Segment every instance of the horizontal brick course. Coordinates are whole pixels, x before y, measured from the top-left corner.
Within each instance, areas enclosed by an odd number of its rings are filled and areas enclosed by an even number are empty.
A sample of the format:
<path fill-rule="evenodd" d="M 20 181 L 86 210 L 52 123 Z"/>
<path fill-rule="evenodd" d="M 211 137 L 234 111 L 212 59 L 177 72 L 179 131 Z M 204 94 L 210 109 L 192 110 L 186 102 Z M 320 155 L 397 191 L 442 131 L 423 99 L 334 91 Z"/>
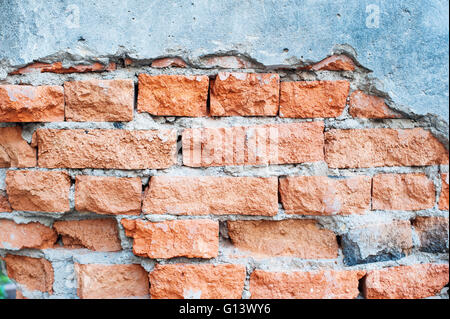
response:
<path fill-rule="evenodd" d="M 350 101 L 349 112 L 351 116 L 361 118 L 385 119 L 392 118 L 397 118 L 401 117 L 400 114 L 390 109 L 386 104 L 383 98 L 376 96 L 366 94 L 361 91 L 357 90 L 352 93 L 350 97 Z"/>
<path fill-rule="evenodd" d="M 49 227 L 37 222 L 33 222 L 26 224 L 18 224 L 13 221 L 4 219 L 0 219 L 0 249 L 8 249 L 17 250 L 30 248 L 41 249 L 52 248 L 58 238 L 56 232 Z"/>

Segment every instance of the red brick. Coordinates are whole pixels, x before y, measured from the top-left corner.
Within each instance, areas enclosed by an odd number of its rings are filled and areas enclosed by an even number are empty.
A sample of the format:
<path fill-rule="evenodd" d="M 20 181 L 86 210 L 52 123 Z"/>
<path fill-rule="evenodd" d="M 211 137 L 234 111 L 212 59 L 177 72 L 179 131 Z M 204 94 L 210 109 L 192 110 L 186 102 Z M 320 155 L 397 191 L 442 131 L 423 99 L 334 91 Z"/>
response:
<path fill-rule="evenodd" d="M 145 74 L 139 74 L 139 86 L 137 108 L 139 112 L 147 112 L 153 115 L 164 116 L 182 116 L 199 117 L 207 115 L 207 101 L 209 85 L 209 80 L 208 76 L 161 75 L 153 76 Z"/>
<path fill-rule="evenodd" d="M 70 210 L 69 201 L 69 192 L 71 184 L 70 178 L 67 173 L 54 171 L 8 171 L 6 177 L 6 189 L 11 206 L 14 210 L 25 211 L 52 212 L 66 212 Z"/>
<path fill-rule="evenodd" d="M 46 292 L 52 295 L 53 291 L 54 273 L 52 265 L 48 260 L 41 258 L 33 258 L 24 256 L 12 255 L 7 254 L 6 257 L 2 258 L 6 264 L 7 276 L 26 288 L 28 290 Z"/>
<path fill-rule="evenodd" d="M 282 204 L 287 214 L 315 215 L 356 214 L 364 213 L 370 210 L 371 188 L 371 178 L 367 176 L 358 176 L 341 179 L 330 178 L 323 176 L 292 176 L 285 178 L 281 178 L 279 187 Z"/>
<path fill-rule="evenodd" d="M 421 128 L 409 129 L 399 129 L 377 128 L 375 129 L 331 130 L 325 133 L 325 159 L 330 168 L 358 168 L 388 166 L 421 166 L 437 164 L 449 164 L 448 154 L 444 146 L 428 131 Z"/>
<path fill-rule="evenodd" d="M 162 265 L 158 264 L 149 276 L 151 285 L 150 293 L 152 299 L 231 299 L 240 299 L 242 295 L 246 273 L 245 266 L 228 264 L 215 265 L 209 264 L 172 264 Z"/>
<path fill-rule="evenodd" d="M 111 251 L 119 251 L 122 249 L 120 240 L 118 236 L 118 229 L 116 219 L 89 219 L 87 220 L 75 220 L 57 221 L 52 225 L 56 231 L 62 238 L 62 243 L 65 248 L 85 248 L 96 251 L 108 252 Z"/>
<path fill-rule="evenodd" d="M 5 167 L 18 167 L 22 168 L 27 167 L 33 167 L 37 165 L 36 156 L 36 150 L 29 145 L 22 137 L 22 127 L 5 127 L 0 129 L 0 168 Z"/>
<path fill-rule="evenodd" d="M 219 72 L 211 87 L 210 96 L 211 101 L 210 110 L 212 116 L 276 116 L 278 112 L 279 94 L 279 74 L 273 74 L 237 73 L 223 72 Z"/>
<path fill-rule="evenodd" d="M 395 118 L 401 118 L 400 114 L 390 109 L 386 104 L 383 98 L 371 95 L 368 95 L 359 90 L 352 93 L 350 99 L 350 103 L 349 112 L 351 116 L 361 118 L 374 118 L 378 119 Z"/>
<path fill-rule="evenodd" d="M 439 209 L 442 210 L 449 210 L 449 175 L 447 174 L 441 174 L 442 184 L 442 186 L 439 201 Z"/>
<path fill-rule="evenodd" d="M 180 58 L 175 58 L 177 57 L 173 58 L 164 58 L 153 60 L 151 64 L 151 67 L 156 68 L 161 68 L 174 67 L 185 68 L 187 65 L 185 61 Z"/>
<path fill-rule="evenodd" d="M 295 118 L 323 118 L 336 117 L 340 116 L 345 108 L 350 86 L 349 81 L 299 81 L 297 82 L 282 82 L 280 94 L 280 117 Z"/>
<path fill-rule="evenodd" d="M 369 271 L 364 281 L 363 290 L 365 298 L 372 299 L 416 299 L 430 297 L 435 295 L 440 292 L 443 287 L 449 282 L 449 268 L 448 264 L 420 264 L 416 265 L 394 267 L 377 270 Z"/>
<path fill-rule="evenodd" d="M 278 182 L 276 177 L 267 178 L 245 177 L 215 177 L 211 176 L 187 177 L 153 176 L 150 180 L 149 187 L 146 191 L 143 204 L 143 210 L 145 214 L 203 215 L 222 215 L 233 214 L 274 216 L 278 211 L 278 195 L 277 190 Z"/>
<path fill-rule="evenodd" d="M 355 71 L 355 65 L 352 59 L 345 55 L 334 55 L 329 57 L 328 57 L 313 65 L 307 68 L 316 71 L 324 71 L 322 70 L 331 71 Z"/>
<path fill-rule="evenodd" d="M 38 148 L 38 163 L 39 167 L 56 168 L 93 168 L 116 169 L 161 169 L 171 167 L 176 161 L 176 145 L 177 135 L 175 130 L 141 130 L 137 131 L 121 130 L 105 130 L 101 129 L 91 130 L 76 129 L 72 130 L 38 129 L 34 138 Z"/>
<path fill-rule="evenodd" d="M 364 276 L 365 271 L 326 270 L 306 272 L 307 271 L 285 272 L 271 272 L 260 270 L 255 270 L 250 277 L 250 291 L 252 299 L 355 299 L 359 294 L 358 286 L 360 278 Z"/>
<path fill-rule="evenodd" d="M 218 236 L 219 232 L 219 225 L 217 221 L 207 220 L 179 220 L 159 222 L 148 222 L 140 220 L 130 220 L 122 219 L 122 225 L 124 226 L 127 236 L 133 237 L 133 251 L 135 255 L 152 258 L 170 258 L 177 257 L 200 258 L 213 258 L 218 256 L 218 252 L 219 240 Z"/>
<path fill-rule="evenodd" d="M 134 103 L 134 85 L 133 80 L 118 79 L 116 80 L 94 80 L 65 82 L 64 86 L 65 100 L 65 115 L 67 121 L 77 121 L 81 122 L 86 121 L 98 122 L 107 121 L 132 121 L 133 117 Z"/>
<path fill-rule="evenodd" d="M 9 220 L 0 220 L 0 248 L 5 249 L 11 249 L 18 250 L 26 248 L 30 248 L 43 249 L 52 248 L 57 239 L 56 233 L 49 227 L 45 226 L 41 223 L 33 222 L 26 224 L 17 224 L 13 221 Z"/>
<path fill-rule="evenodd" d="M 413 225 L 415 230 L 418 235 L 420 240 L 420 244 L 419 248 L 421 251 L 433 253 L 445 252 L 448 251 L 449 239 L 449 219 L 444 217 L 419 217 L 414 218 Z"/>
<path fill-rule="evenodd" d="M 372 205 L 372 209 L 377 210 L 418 210 L 432 208 L 435 202 L 435 188 L 433 183 L 424 173 L 413 173 L 409 174 L 378 174 L 373 177 Z"/>
<path fill-rule="evenodd" d="M 323 122 L 310 122 L 306 123 L 273 124 L 244 127 L 185 129 L 182 134 L 183 162 L 185 166 L 197 167 L 237 165 L 295 164 L 299 163 L 323 161 L 324 157 L 323 150 L 323 132 L 324 126 Z"/>
<path fill-rule="evenodd" d="M 14 85 L 0 85 L 0 122 L 45 122 L 64 121 L 64 95 L 62 86 L 36 86 Z"/>
<path fill-rule="evenodd" d="M 149 284 L 147 272 L 139 265 L 132 264 L 118 265 L 86 264 L 75 264 L 75 268 L 78 285 L 77 294 L 82 299 L 112 299 L 135 298 L 148 298 L 149 290 Z"/>
<path fill-rule="evenodd" d="M 305 259 L 332 259 L 337 258 L 339 249 L 336 236 L 332 231 L 319 228 L 316 221 L 312 220 L 291 220 L 275 221 L 261 220 L 259 221 L 228 221 L 228 234 L 234 246 L 240 250 L 249 252 L 253 255 L 258 257 L 271 256 L 292 256 Z"/>
<path fill-rule="evenodd" d="M 62 62 L 47 63 L 43 63 L 37 62 L 28 65 L 22 68 L 16 70 L 10 73 L 10 75 L 23 74 L 32 73 L 30 72 L 47 73 L 45 72 L 64 74 L 75 73 L 96 72 L 111 71 L 116 69 L 116 64 L 113 62 L 111 62 L 106 66 L 98 62 L 88 65 L 80 64 L 68 67 L 63 66 Z"/>
<path fill-rule="evenodd" d="M 3 212 L 12 212 L 12 210 L 8 200 L 6 196 L 0 194 L 0 213 Z"/>
<path fill-rule="evenodd" d="M 100 214 L 125 215 L 136 215 L 140 214 L 141 210 L 142 184 L 140 178 L 125 178 L 107 177 L 85 176 L 77 176 L 75 186 L 75 209 L 78 211 L 85 211 L 94 212 Z"/>

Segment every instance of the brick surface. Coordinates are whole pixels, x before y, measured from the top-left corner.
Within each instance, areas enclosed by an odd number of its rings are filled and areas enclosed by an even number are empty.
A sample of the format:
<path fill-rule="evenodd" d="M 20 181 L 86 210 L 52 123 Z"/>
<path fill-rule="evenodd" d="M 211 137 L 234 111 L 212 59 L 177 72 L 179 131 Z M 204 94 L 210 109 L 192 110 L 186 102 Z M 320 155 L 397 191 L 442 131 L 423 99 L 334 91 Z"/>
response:
<path fill-rule="evenodd" d="M 393 267 L 377 270 L 369 271 L 364 281 L 363 290 L 365 298 L 372 299 L 414 299 L 430 297 L 435 295 L 440 292 L 443 287 L 449 282 L 449 268 L 448 264 L 420 264 L 416 265 Z"/>
<path fill-rule="evenodd" d="M 162 265 L 158 264 L 149 276 L 151 285 L 150 293 L 152 299 L 231 299 L 240 299 L 242 295 L 246 273 L 245 266 L 228 264 L 215 265 L 209 264 L 172 264 Z"/>
<path fill-rule="evenodd" d="M 218 256 L 219 236 L 219 225 L 217 221 L 207 220 L 179 220 L 159 222 L 148 222 L 140 220 L 130 220 L 122 219 L 122 225 L 124 226 L 127 236 L 133 237 L 133 251 L 135 255 L 152 258 L 170 258 L 177 257 L 200 258 L 213 258 Z"/>
<path fill-rule="evenodd" d="M 449 174 L 441 174 L 442 185 L 439 200 L 439 209 L 442 210 L 449 210 Z"/>
<path fill-rule="evenodd" d="M 64 86 L 65 102 L 65 116 L 67 121 L 89 121 L 93 122 L 112 121 L 130 121 L 133 119 L 134 101 L 134 84 L 132 79 L 117 79 L 115 80 L 93 80 L 65 82 Z"/>
<path fill-rule="evenodd" d="M 147 112 L 153 115 L 166 116 L 184 116 L 199 117 L 207 115 L 207 101 L 209 85 L 209 80 L 208 76 L 161 75 L 152 76 L 145 74 L 139 74 L 139 83 L 137 107 L 139 112 Z"/>
<path fill-rule="evenodd" d="M 355 65 L 352 59 L 345 55 L 334 55 L 324 59 L 319 62 L 308 68 L 315 71 L 355 71 Z"/>
<path fill-rule="evenodd" d="M 416 217 L 413 222 L 413 225 L 417 234 L 418 234 L 420 242 L 420 250 L 425 252 L 434 253 L 446 252 L 449 248 L 449 219 L 444 217 Z"/>
<path fill-rule="evenodd" d="M 8 200 L 6 196 L 0 194 L 0 213 L 5 212 L 12 212 L 12 210 Z"/>
<path fill-rule="evenodd" d="M 56 168 L 97 168 L 120 169 L 144 169 L 148 168 L 157 169 L 168 168 L 175 163 L 177 134 L 175 130 L 141 130 L 137 131 L 121 130 L 106 130 L 102 129 L 88 130 L 76 129 L 72 130 L 38 129 L 34 137 L 35 142 L 38 146 L 38 163 L 39 167 Z"/>
<path fill-rule="evenodd" d="M 71 184 L 69 175 L 65 172 L 49 171 L 8 171 L 6 177 L 6 188 L 10 204 L 14 210 L 25 211 L 52 212 L 66 212 L 70 210 L 69 201 L 69 192 Z"/>
<path fill-rule="evenodd" d="M 372 209 L 377 210 L 418 210 L 432 208 L 435 203 L 435 188 L 433 183 L 424 173 L 413 173 L 409 174 L 378 174 L 373 177 L 372 205 Z"/>
<path fill-rule="evenodd" d="M 174 67 L 185 68 L 187 65 L 185 61 L 180 58 L 175 58 L 166 58 L 156 59 L 152 61 L 151 66 L 151 67 L 156 68 L 161 68 Z"/>
<path fill-rule="evenodd" d="M 323 132 L 324 126 L 323 122 L 311 122 L 307 123 L 297 123 L 262 125 L 243 127 L 215 128 L 185 129 L 182 134 L 183 162 L 185 166 L 197 167 L 239 165 L 290 164 L 323 161 L 324 157 L 323 150 Z"/>
<path fill-rule="evenodd" d="M 279 111 L 280 117 L 295 118 L 322 118 L 337 117 L 341 115 L 345 107 L 350 85 L 348 81 L 299 81 L 297 82 L 282 82 L 280 93 L 280 109 Z"/>
<path fill-rule="evenodd" d="M 52 248 L 57 239 L 56 233 L 49 227 L 37 222 L 33 222 L 26 224 L 18 224 L 13 221 L 4 219 L 0 221 L 0 249 L 12 249 L 16 250 L 30 248 L 41 249 Z"/>
<path fill-rule="evenodd" d="M 340 179 L 335 179 L 322 176 L 291 176 L 293 177 L 281 178 L 279 187 L 282 204 L 287 214 L 316 215 L 353 214 L 364 213 L 370 210 L 371 190 L 371 178 L 367 176 L 359 176 Z"/>
<path fill-rule="evenodd" d="M 63 66 L 62 62 L 46 63 L 36 62 L 38 63 L 33 63 L 22 68 L 16 70 L 10 73 L 11 75 L 33 73 L 31 72 L 44 73 L 55 73 L 62 74 L 77 73 L 96 72 L 111 71 L 116 69 L 116 63 L 110 62 L 107 66 L 97 62 L 89 65 L 80 64 L 67 67 Z"/>
<path fill-rule="evenodd" d="M 53 291 L 54 273 L 52 265 L 48 260 L 41 258 L 33 258 L 24 256 L 12 255 L 9 254 L 2 258 L 6 264 L 7 276 L 26 288 L 28 290 L 46 292 L 52 295 Z"/>
<path fill-rule="evenodd" d="M 365 272 L 361 271 L 327 270 L 307 272 L 303 271 L 289 272 L 271 272 L 260 270 L 254 270 L 250 277 L 250 291 L 252 299 L 355 299 L 359 294 L 358 286 L 360 277 L 361 279 Z"/>
<path fill-rule="evenodd" d="M 351 116 L 361 118 L 373 118 L 377 119 L 396 118 L 401 118 L 400 114 L 390 109 L 386 104 L 383 98 L 371 95 L 366 94 L 361 91 L 357 90 L 350 95 L 350 101 L 349 112 Z"/>
<path fill-rule="evenodd" d="M 279 74 L 267 74 L 219 72 L 211 87 L 210 94 L 210 112 L 212 116 L 273 116 L 277 115 L 279 106 Z"/>
<path fill-rule="evenodd" d="M 135 298 L 148 298 L 149 290 L 149 283 L 147 273 L 140 265 L 129 264 L 119 265 L 85 264 L 75 264 L 75 270 L 78 284 L 77 293 L 81 299 L 112 299 Z"/>
<path fill-rule="evenodd" d="M 278 213 L 278 182 L 276 177 L 267 178 L 245 177 L 215 177 L 211 176 L 191 177 L 152 176 L 150 180 L 149 187 L 146 191 L 143 204 L 143 210 L 145 214 L 203 215 L 211 214 L 216 215 L 238 214 L 245 215 L 259 215 L 272 216 Z"/>
<path fill-rule="evenodd" d="M 141 211 L 142 183 L 140 178 L 124 178 L 110 177 L 82 176 L 76 176 L 75 189 L 75 209 L 78 211 L 85 211 L 94 212 L 99 214 L 126 215 L 138 215 Z"/>
<path fill-rule="evenodd" d="M 64 95 L 62 86 L 33 86 L 11 85 L 0 85 L 0 122 L 43 122 L 64 121 Z"/>
<path fill-rule="evenodd" d="M 60 236 L 62 236 L 62 243 L 65 248 L 85 248 L 96 251 L 108 252 L 111 251 L 119 251 L 122 249 L 119 237 L 117 223 L 115 219 L 90 219 L 86 220 L 76 220 L 56 221 L 53 225 L 53 227 Z"/>
<path fill-rule="evenodd" d="M 33 167 L 37 165 L 36 156 L 36 150 L 29 145 L 22 137 L 22 128 L 18 127 L 4 127 L 0 129 L 0 168 L 7 167 L 18 167 L 22 168 L 29 167 Z"/>
<path fill-rule="evenodd" d="M 268 256 L 292 256 L 305 259 L 333 259 L 338 257 L 338 245 L 336 236 L 332 231 L 319 228 L 316 221 L 312 220 L 296 220 L 268 221 L 262 220 L 260 221 L 228 221 L 228 234 L 234 246 L 240 250 L 250 252 L 252 255 L 261 257 Z"/>
<path fill-rule="evenodd" d="M 377 128 L 375 129 L 364 129 L 344 130 L 332 129 L 325 133 L 325 159 L 330 168 L 359 168 L 389 166 L 421 166 L 437 164 L 449 164 L 449 159 L 448 154 L 444 146 L 428 131 L 421 128 L 409 129 L 399 129 Z"/>

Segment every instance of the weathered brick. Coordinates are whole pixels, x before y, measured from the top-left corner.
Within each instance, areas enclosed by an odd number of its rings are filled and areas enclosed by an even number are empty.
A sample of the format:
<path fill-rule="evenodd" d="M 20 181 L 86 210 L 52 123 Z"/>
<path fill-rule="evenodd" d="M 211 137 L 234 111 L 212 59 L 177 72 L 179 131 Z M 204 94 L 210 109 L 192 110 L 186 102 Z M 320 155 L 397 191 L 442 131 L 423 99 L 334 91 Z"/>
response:
<path fill-rule="evenodd" d="M 408 255 L 413 246 L 411 225 L 409 221 L 393 221 L 388 223 L 371 224 L 350 230 L 342 236 L 341 241 L 342 250 L 344 255 L 344 263 L 349 266 L 389 260 L 396 260 Z"/>
<path fill-rule="evenodd" d="M 408 174 L 378 174 L 373 177 L 372 204 L 372 209 L 377 210 L 418 210 L 432 208 L 435 202 L 435 188 L 433 183 L 424 173 L 412 173 Z"/>
<path fill-rule="evenodd" d="M 123 79 L 118 79 L 114 80 L 93 80 L 65 82 L 64 86 L 65 100 L 65 116 L 67 121 L 77 121 L 81 122 L 86 121 L 98 122 L 105 121 L 130 121 L 133 119 L 134 101 L 134 85 L 133 80 Z"/>
<path fill-rule="evenodd" d="M 119 251 L 122 249 L 118 233 L 117 223 L 115 219 L 90 219 L 86 220 L 75 220 L 57 221 L 52 225 L 56 231 L 62 238 L 62 243 L 65 248 L 85 248 L 96 251 L 101 251 L 105 252 L 112 251 Z"/>
<path fill-rule="evenodd" d="M 164 116 L 184 116 L 199 117 L 207 115 L 207 100 L 209 85 L 209 80 L 208 76 L 161 75 L 153 76 L 146 74 L 139 74 L 138 78 L 139 82 L 139 86 L 137 108 L 139 112 L 147 112 L 153 115 Z"/>
<path fill-rule="evenodd" d="M 292 220 L 274 221 L 262 220 L 260 221 L 228 221 L 228 234 L 234 246 L 243 251 L 251 252 L 253 255 L 262 257 L 267 256 L 293 256 L 305 259 L 333 259 L 338 257 L 338 245 L 336 235 L 330 230 L 319 228 L 316 221 L 312 220 Z"/>
<path fill-rule="evenodd" d="M 295 118 L 313 118 L 318 117 L 323 118 L 336 117 L 340 116 L 345 108 L 350 86 L 349 81 L 299 81 L 297 82 L 282 82 L 280 93 L 280 109 L 279 111 L 280 117 Z"/>
<path fill-rule="evenodd" d="M 34 139 L 38 147 L 38 163 L 39 167 L 56 168 L 86 168 L 131 169 L 144 169 L 148 168 L 157 169 L 168 168 L 176 162 L 176 145 L 177 135 L 175 130 L 139 130 L 135 131 L 123 130 L 105 130 L 101 129 L 91 130 L 76 129 L 72 130 L 38 129 Z"/>
<path fill-rule="evenodd" d="M 441 174 L 442 184 L 441 191 L 439 199 L 439 209 L 442 210 L 449 210 L 449 174 Z"/>
<path fill-rule="evenodd" d="M 252 299 L 355 299 L 359 294 L 358 286 L 359 279 L 363 277 L 365 273 L 364 271 L 326 270 L 306 272 L 307 271 L 283 272 L 271 272 L 260 270 L 254 270 L 250 277 L 250 291 Z"/>
<path fill-rule="evenodd" d="M 12 212 L 12 210 L 8 200 L 6 196 L 1 194 L 0 195 L 0 213 L 3 212 Z"/>
<path fill-rule="evenodd" d="M 212 116 L 276 116 L 278 112 L 279 96 L 279 74 L 267 74 L 219 72 L 211 87 L 210 96 L 210 112 Z"/>
<path fill-rule="evenodd" d="M 436 295 L 449 281 L 449 268 L 448 264 L 417 264 L 417 265 L 393 267 L 377 270 L 369 271 L 364 279 L 363 290 L 365 298 L 372 299 L 415 299 L 424 298 Z"/>
<path fill-rule="evenodd" d="M 243 58 L 235 56 L 212 56 L 208 57 L 201 58 L 202 65 L 203 67 L 212 68 L 236 69 L 257 68 L 258 66 L 251 62 Z"/>
<path fill-rule="evenodd" d="M 65 67 L 63 66 L 62 62 L 46 63 L 37 62 L 28 65 L 24 67 L 18 69 L 10 73 L 11 75 L 32 73 L 33 72 L 44 73 L 48 72 L 53 73 L 64 74 L 75 73 L 96 72 L 111 71 L 116 69 L 116 63 L 112 62 L 111 61 L 108 65 L 104 65 L 98 62 L 89 65 L 81 64 Z"/>
<path fill-rule="evenodd" d="M 351 116 L 361 118 L 374 118 L 378 119 L 395 118 L 401 118 L 400 114 L 390 109 L 386 104 L 383 98 L 376 96 L 366 94 L 361 91 L 357 90 L 350 95 L 350 101 L 349 112 Z"/>
<path fill-rule="evenodd" d="M 428 131 L 421 128 L 409 129 L 399 129 L 377 128 L 375 129 L 357 129 L 345 130 L 333 129 L 325 133 L 325 159 L 330 168 L 358 168 L 388 166 L 421 166 L 437 164 L 449 164 L 449 159 L 448 154 L 444 146 Z"/>
<path fill-rule="evenodd" d="M 240 299 L 242 295 L 246 273 L 245 266 L 241 265 L 223 264 L 219 265 L 205 264 L 172 264 L 162 265 L 158 264 L 149 276 L 150 280 L 150 293 L 152 299 L 231 299 Z"/>
<path fill-rule="evenodd" d="M 316 71 L 324 71 L 322 70 L 331 71 L 355 71 L 355 65 L 353 61 L 350 57 L 340 54 L 342 55 L 333 55 L 326 58 L 317 63 L 316 63 L 311 66 L 307 68 Z"/>
<path fill-rule="evenodd" d="M 272 216 L 278 213 L 278 182 L 276 177 L 267 178 L 245 177 L 215 177 L 211 176 L 187 177 L 153 176 L 150 180 L 149 187 L 146 191 L 143 204 L 143 210 L 145 214 L 203 215 L 211 214 L 216 215 L 238 214 L 247 215 L 261 215 Z"/>
<path fill-rule="evenodd" d="M 64 95 L 62 86 L 36 86 L 14 85 L 0 85 L 0 122 L 43 122 L 64 121 Z"/>
<path fill-rule="evenodd" d="M 52 295 L 53 291 L 54 273 L 52 265 L 48 260 L 41 258 L 35 258 L 8 254 L 6 257 L 2 258 L 6 264 L 7 276 L 26 288 L 28 290 L 46 292 Z"/>
<path fill-rule="evenodd" d="M 140 214 L 141 210 L 142 184 L 140 178 L 124 178 L 110 177 L 82 176 L 80 175 L 76 177 L 75 190 L 75 209 L 78 211 L 85 211 L 94 212 L 99 214 L 128 215 L 136 215 Z"/>
<path fill-rule="evenodd" d="M 10 204 L 14 210 L 27 211 L 50 212 L 66 212 L 70 210 L 69 201 L 69 192 L 71 184 L 69 175 L 65 172 L 49 171 L 8 171 L 6 177 L 6 188 Z"/>
<path fill-rule="evenodd" d="M 52 248 L 57 239 L 56 233 L 49 227 L 37 222 L 33 222 L 26 224 L 18 224 L 10 220 L 0 220 L 0 248 L 18 250 L 26 248 L 32 248 L 41 249 Z"/>
<path fill-rule="evenodd" d="M 416 217 L 413 222 L 413 226 L 418 234 L 420 240 L 420 244 L 419 249 L 422 251 L 432 253 L 446 252 L 449 248 L 449 219 L 444 217 Z"/>
<path fill-rule="evenodd" d="M 279 187 L 282 204 L 287 214 L 316 215 L 353 214 L 365 213 L 370 210 L 371 190 L 371 178 L 367 176 L 358 176 L 341 179 L 330 178 L 323 176 L 293 176 L 285 178 L 281 178 Z"/>
<path fill-rule="evenodd" d="M 151 67 L 156 68 L 161 68 L 174 67 L 185 68 L 187 65 L 185 61 L 180 58 L 175 58 L 166 58 L 156 59 L 152 61 L 151 66 Z"/>
<path fill-rule="evenodd" d="M 207 220 L 178 220 L 159 222 L 148 222 L 140 220 L 130 220 L 122 219 L 122 225 L 124 226 L 127 236 L 133 237 L 133 251 L 135 255 L 152 258 L 170 258 L 177 257 L 200 258 L 212 258 L 217 257 L 218 253 L 219 240 L 218 236 L 219 232 L 219 225 L 217 221 Z"/>
<path fill-rule="evenodd" d="M 148 298 L 149 290 L 149 284 L 147 272 L 139 265 L 131 264 L 112 265 L 92 264 L 75 264 L 75 270 L 78 284 L 77 293 L 81 299 L 112 299 L 135 298 Z"/>
<path fill-rule="evenodd" d="M 36 150 L 29 145 L 22 137 L 22 127 L 4 127 L 0 129 L 0 168 L 5 167 L 18 167 L 22 168 L 29 167 L 33 167 L 37 165 L 36 156 Z"/>
<path fill-rule="evenodd" d="M 323 132 L 324 126 L 323 122 L 304 123 L 273 124 L 244 127 L 214 128 L 207 128 L 185 129 L 182 134 L 183 160 L 183 165 L 194 167 L 237 165 L 293 164 L 298 163 L 323 161 Z"/>

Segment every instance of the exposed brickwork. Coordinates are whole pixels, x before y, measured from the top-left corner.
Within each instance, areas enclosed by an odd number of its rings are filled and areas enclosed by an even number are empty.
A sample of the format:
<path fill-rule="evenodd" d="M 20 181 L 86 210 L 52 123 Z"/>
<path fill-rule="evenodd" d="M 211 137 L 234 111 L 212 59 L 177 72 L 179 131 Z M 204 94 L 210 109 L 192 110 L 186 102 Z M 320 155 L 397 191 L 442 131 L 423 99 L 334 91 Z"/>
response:
<path fill-rule="evenodd" d="M 116 69 L 116 65 L 113 61 L 107 65 L 102 64 L 97 62 L 89 65 L 80 64 L 72 66 L 64 67 L 62 63 L 63 62 L 45 63 L 37 62 L 18 69 L 10 73 L 11 75 L 33 73 L 31 72 L 44 73 L 54 73 L 63 74 L 76 73 L 95 72 L 112 71 Z"/>
<path fill-rule="evenodd" d="M 383 98 L 371 95 L 368 95 L 359 90 L 352 93 L 350 97 L 350 103 L 349 112 L 353 117 L 364 118 L 384 119 L 389 118 L 397 118 L 402 117 L 398 113 L 390 109 L 386 104 Z"/>
<path fill-rule="evenodd" d="M 5 127 L 0 129 L 0 168 L 7 167 L 18 167 L 23 168 L 28 167 L 32 167 L 36 166 L 36 150 L 29 145 L 22 137 L 22 129 L 19 127 Z"/>
<path fill-rule="evenodd" d="M 44 249 L 53 247 L 57 239 L 56 232 L 49 227 L 39 223 L 33 222 L 26 224 L 18 224 L 13 221 L 9 220 L 0 219 L 0 248 L 18 250 L 28 248 Z"/>
<path fill-rule="evenodd" d="M 328 57 L 317 63 L 307 68 L 316 71 L 355 71 L 355 66 L 354 61 L 349 57 L 345 55 L 335 55 Z"/>
<path fill-rule="evenodd" d="M 449 210 L 449 174 L 442 174 L 441 176 L 442 184 L 441 191 L 439 199 L 439 209 L 444 210 Z"/>
<path fill-rule="evenodd" d="M 12 210 L 12 209 L 7 198 L 8 197 L 4 195 L 0 195 L 0 213 L 3 212 L 11 212 Z"/>
<path fill-rule="evenodd" d="M 420 250 L 426 252 L 433 253 L 437 253 L 444 252 L 448 251 L 449 245 L 449 219 L 444 217 L 418 217 L 413 220 L 413 225 L 419 237 L 420 243 Z"/>

